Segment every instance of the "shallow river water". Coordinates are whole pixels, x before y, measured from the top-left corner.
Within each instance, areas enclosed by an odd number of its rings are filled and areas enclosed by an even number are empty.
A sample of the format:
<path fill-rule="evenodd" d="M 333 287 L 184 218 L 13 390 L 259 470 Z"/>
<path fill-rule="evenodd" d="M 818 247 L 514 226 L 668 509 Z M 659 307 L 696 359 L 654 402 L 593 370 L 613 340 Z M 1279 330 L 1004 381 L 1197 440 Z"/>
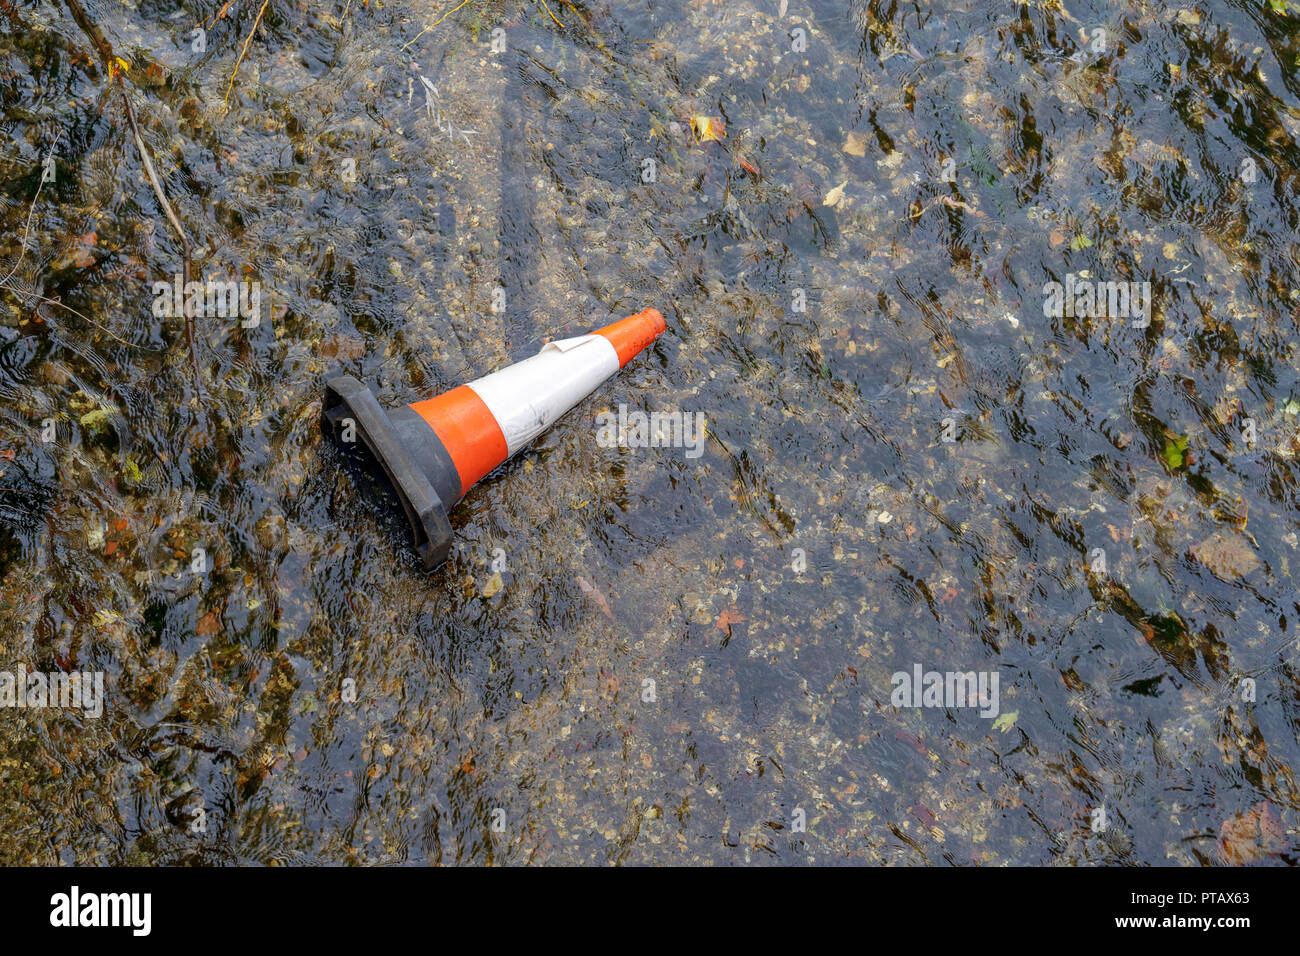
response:
<path fill-rule="evenodd" d="M 1300 855 L 1297 519 L 1300 515 L 1299 6 L 1286 2 L 644 2 L 81 2 L 0 3 L 0 218 L 0 670 L 104 673 L 103 708 L 0 709 L 0 859 L 8 863 L 523 863 L 1280 864 Z M 468 495 L 452 516 L 457 544 L 446 567 L 425 575 L 396 518 L 362 494 L 319 427 L 325 378 L 346 371 L 392 407 L 425 398 L 650 305 L 668 318 L 658 342 Z M 243 283 L 245 315 L 196 317 L 193 367 L 184 323 L 154 286 L 179 281 L 185 252 L 144 170 L 131 118 L 191 248 L 194 278 Z M 599 423 L 621 412 L 686 415 L 701 431 L 611 447 Z M 948 695 L 899 696 L 919 671 L 984 679 L 983 707 Z"/>

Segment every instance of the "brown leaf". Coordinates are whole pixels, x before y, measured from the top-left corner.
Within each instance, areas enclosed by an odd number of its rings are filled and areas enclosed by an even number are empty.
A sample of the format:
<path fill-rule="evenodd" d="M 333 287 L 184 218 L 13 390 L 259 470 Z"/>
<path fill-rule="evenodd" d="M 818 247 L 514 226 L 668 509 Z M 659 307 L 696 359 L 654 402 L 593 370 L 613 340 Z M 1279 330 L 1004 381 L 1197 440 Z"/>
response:
<path fill-rule="evenodd" d="M 1229 865 L 1241 865 L 1260 862 L 1285 850 L 1288 844 L 1286 833 L 1276 812 L 1269 801 L 1262 801 L 1248 811 L 1225 820 L 1221 826 L 1218 841 L 1218 851 L 1223 862 Z"/>
<path fill-rule="evenodd" d="M 604 594 L 580 575 L 575 578 L 579 588 L 586 597 L 595 603 L 610 620 L 614 619 L 609 603 Z"/>
<path fill-rule="evenodd" d="M 366 351 L 365 343 L 360 337 L 335 334 L 321 343 L 319 347 L 319 352 L 324 358 L 337 359 L 346 361 L 361 357 Z"/>
<path fill-rule="evenodd" d="M 1222 580 L 1229 581 L 1246 576 L 1261 566 L 1261 562 L 1244 536 L 1220 531 L 1190 548 L 1191 556 Z"/>
<path fill-rule="evenodd" d="M 984 213 L 976 209 L 963 201 L 954 199 L 950 196 L 940 196 L 940 202 L 947 207 L 961 210 L 978 217 L 984 217 Z"/>
<path fill-rule="evenodd" d="M 724 610 L 716 620 L 715 625 L 726 634 L 730 636 L 732 632 L 731 628 L 732 624 L 742 622 L 747 619 L 740 614 L 737 608 L 733 607 Z"/>
<path fill-rule="evenodd" d="M 214 635 L 218 633 L 220 629 L 220 612 L 217 610 L 213 610 L 204 615 L 199 621 L 196 628 L 196 632 L 198 636 L 205 637 Z"/>
<path fill-rule="evenodd" d="M 928 754 L 928 749 L 924 743 L 919 738 L 904 731 L 899 731 L 895 733 L 895 740 L 902 740 L 910 744 L 915 751 L 921 754 Z"/>
<path fill-rule="evenodd" d="M 90 232 L 78 238 L 72 248 L 66 252 L 55 265 L 56 269 L 66 268 L 70 266 L 77 269 L 85 269 L 94 264 L 95 258 L 91 251 L 97 244 L 97 236 L 95 232 Z"/>
<path fill-rule="evenodd" d="M 867 136 L 861 132 L 851 131 L 846 134 L 846 142 L 842 149 L 846 154 L 861 157 L 865 156 L 866 149 L 868 142 Z"/>

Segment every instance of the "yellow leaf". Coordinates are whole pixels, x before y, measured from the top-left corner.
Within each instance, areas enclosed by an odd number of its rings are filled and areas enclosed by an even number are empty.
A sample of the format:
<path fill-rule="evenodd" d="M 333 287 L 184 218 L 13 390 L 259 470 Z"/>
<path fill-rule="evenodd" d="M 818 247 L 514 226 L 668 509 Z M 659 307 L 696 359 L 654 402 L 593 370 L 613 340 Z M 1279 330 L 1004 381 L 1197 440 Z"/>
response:
<path fill-rule="evenodd" d="M 725 139 L 726 135 L 725 125 L 720 118 L 697 115 L 691 118 L 692 127 L 697 137 L 700 142 L 714 141 L 721 142 Z"/>
<path fill-rule="evenodd" d="M 844 196 L 844 190 L 847 185 L 847 180 L 839 186 L 832 189 L 828 192 L 824 200 L 824 206 L 833 207 L 840 203 Z"/>
<path fill-rule="evenodd" d="M 485 585 L 481 593 L 482 597 L 490 599 L 503 588 L 503 580 L 500 572 L 495 572 Z"/>
<path fill-rule="evenodd" d="M 867 141 L 866 135 L 860 132 L 855 131 L 851 131 L 847 133 L 846 143 L 843 147 L 843 152 L 855 156 L 861 157 L 865 156 Z"/>

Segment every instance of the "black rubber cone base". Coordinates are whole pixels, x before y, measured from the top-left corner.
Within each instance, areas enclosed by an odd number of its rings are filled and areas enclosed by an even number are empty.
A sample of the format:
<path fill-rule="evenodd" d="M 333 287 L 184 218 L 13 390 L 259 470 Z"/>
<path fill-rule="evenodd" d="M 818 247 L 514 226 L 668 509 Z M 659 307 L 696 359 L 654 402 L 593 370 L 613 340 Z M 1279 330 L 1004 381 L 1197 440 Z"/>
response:
<path fill-rule="evenodd" d="M 445 562 L 452 543 L 452 532 L 448 517 L 448 508 L 439 492 L 454 494 L 460 488 L 450 458 L 432 430 L 412 413 L 426 435 L 415 433 L 414 444 L 410 423 L 400 414 L 408 409 L 398 409 L 399 420 L 392 420 L 368 389 L 353 377 L 345 375 L 328 380 L 322 412 L 322 426 L 341 449 L 373 474 L 380 476 L 399 500 L 411 529 L 413 542 L 426 570 L 433 570 Z"/>

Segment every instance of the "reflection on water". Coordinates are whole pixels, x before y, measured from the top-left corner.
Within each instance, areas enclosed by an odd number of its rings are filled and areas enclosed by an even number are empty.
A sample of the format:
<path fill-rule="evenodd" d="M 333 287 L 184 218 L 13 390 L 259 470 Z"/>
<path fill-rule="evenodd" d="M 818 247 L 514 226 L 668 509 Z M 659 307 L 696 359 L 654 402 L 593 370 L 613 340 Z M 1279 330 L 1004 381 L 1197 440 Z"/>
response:
<path fill-rule="evenodd" d="M 0 600 L 4 669 L 105 672 L 106 712 L 6 709 L 2 742 L 7 862 L 521 862 L 1280 863 L 1297 854 L 1296 558 L 1300 397 L 1296 360 L 1300 16 L 1287 6 L 1198 3 L 1167 9 L 1090 4 L 701 3 L 470 3 L 440 22 L 449 4 L 269 6 L 230 82 L 257 6 L 85 7 L 119 64 L 110 69 L 64 5 L 8 9 L 0 43 L 5 131 L 0 366 Z M 425 577 L 395 517 L 366 506 L 318 426 L 324 377 L 346 370 L 392 406 L 425 397 L 650 304 L 669 318 L 659 343 L 468 496 L 453 516 L 458 545 L 444 570 Z M 260 322 L 203 314 L 196 321 L 199 380 L 189 366 L 183 319 L 155 311 L 155 286 L 181 272 L 182 248 L 143 172 L 122 99 L 129 96 L 161 182 L 194 246 L 194 276 L 261 289 Z M 597 439 L 619 410 L 704 415 L 704 449 Z M 997 677 L 997 714 L 951 696 L 965 673 Z M 898 705 L 895 688 L 920 670 L 916 698 Z"/>

